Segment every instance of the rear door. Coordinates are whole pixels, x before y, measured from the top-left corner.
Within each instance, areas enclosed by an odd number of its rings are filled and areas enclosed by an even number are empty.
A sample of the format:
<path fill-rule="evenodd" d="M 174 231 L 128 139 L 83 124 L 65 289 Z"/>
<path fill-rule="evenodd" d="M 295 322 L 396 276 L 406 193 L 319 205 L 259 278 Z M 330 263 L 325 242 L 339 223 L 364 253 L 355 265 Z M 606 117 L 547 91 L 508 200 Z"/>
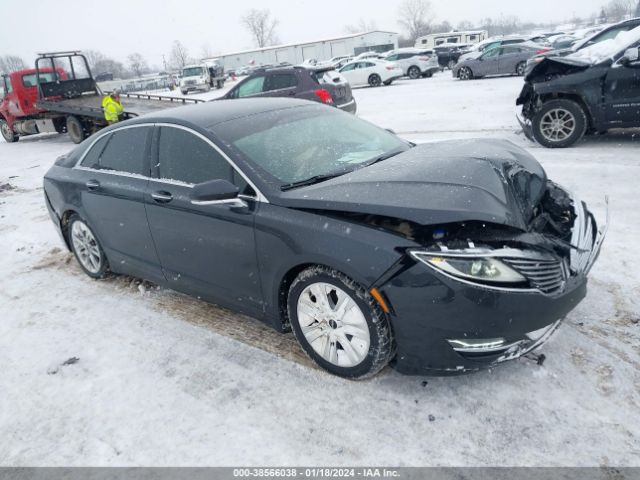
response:
<path fill-rule="evenodd" d="M 523 49 L 516 46 L 505 46 L 500 48 L 499 64 L 498 73 L 503 74 L 516 74 L 516 65 L 523 60 L 526 61 L 526 55 L 523 54 Z"/>
<path fill-rule="evenodd" d="M 292 71 L 272 72 L 268 73 L 266 77 L 263 96 L 274 97 L 291 97 L 296 96 L 299 91 L 298 87 L 299 83 L 299 79 L 295 71 L 291 70 Z"/>
<path fill-rule="evenodd" d="M 607 123 L 612 127 L 618 126 L 623 127 L 635 127 L 640 126 L 640 61 L 628 66 L 624 66 L 618 61 L 609 69 L 605 81 L 604 89 L 605 105 L 605 114 Z M 635 48 L 639 48 L 637 44 Z"/>
<path fill-rule="evenodd" d="M 112 270 L 157 280 L 163 279 L 159 263 L 150 233 L 145 209 L 144 196 L 149 180 L 149 154 L 152 126 L 130 126 L 111 132 L 99 138 L 87 152 L 77 169 L 82 172 L 80 189 L 81 201 L 86 219 L 94 230 L 103 246 Z"/>
<path fill-rule="evenodd" d="M 258 204 L 255 198 L 255 192 L 241 175 L 209 140 L 194 131 L 178 126 L 163 125 L 157 128 L 154 138 L 154 170 L 145 197 L 150 228 L 165 276 L 174 289 L 248 311 L 261 312 L 262 296 L 256 257 L 254 231 L 254 215 Z M 247 204 L 246 208 L 226 204 L 204 205 L 193 205 L 190 200 L 190 194 L 194 184 L 215 179 L 225 179 L 239 186 Z"/>

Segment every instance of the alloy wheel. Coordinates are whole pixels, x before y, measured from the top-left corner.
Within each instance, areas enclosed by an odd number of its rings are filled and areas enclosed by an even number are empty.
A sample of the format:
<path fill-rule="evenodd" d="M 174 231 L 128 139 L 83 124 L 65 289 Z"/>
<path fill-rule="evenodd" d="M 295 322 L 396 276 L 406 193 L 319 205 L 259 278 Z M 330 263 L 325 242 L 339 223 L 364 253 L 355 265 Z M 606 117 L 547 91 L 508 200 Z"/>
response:
<path fill-rule="evenodd" d="M 80 220 L 76 220 L 71 227 L 71 240 L 78 259 L 84 268 L 91 273 L 96 274 L 100 271 L 103 261 L 103 257 L 94 234 L 86 224 Z"/>
<path fill-rule="evenodd" d="M 516 71 L 517 75 L 520 76 L 524 76 L 526 67 L 526 65 L 523 61 L 522 63 L 518 64 Z"/>
<path fill-rule="evenodd" d="M 463 80 L 469 80 L 471 77 L 471 73 L 470 69 L 466 67 L 462 67 L 460 70 L 459 74 L 459 78 Z"/>
<path fill-rule="evenodd" d="M 576 121 L 575 116 L 569 111 L 561 108 L 557 108 L 549 111 L 543 116 L 540 122 L 540 131 L 544 138 L 552 142 L 559 142 L 567 139 L 573 134 L 576 128 Z"/>
<path fill-rule="evenodd" d="M 353 298 L 342 289 L 333 284 L 319 282 L 311 284 L 304 289 L 298 298 L 297 307 L 297 314 L 302 333 L 313 350 L 325 360 L 333 365 L 341 367 L 353 367 L 359 365 L 367 357 L 371 342 L 369 330 L 365 316 Z"/>

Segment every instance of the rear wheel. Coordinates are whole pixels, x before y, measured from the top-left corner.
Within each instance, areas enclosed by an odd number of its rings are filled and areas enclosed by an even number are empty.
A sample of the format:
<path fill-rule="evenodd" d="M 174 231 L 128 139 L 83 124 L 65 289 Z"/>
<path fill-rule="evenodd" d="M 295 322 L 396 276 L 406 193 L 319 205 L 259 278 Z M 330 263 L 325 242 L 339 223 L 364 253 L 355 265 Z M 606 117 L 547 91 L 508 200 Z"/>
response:
<path fill-rule="evenodd" d="M 473 73 L 469 67 L 461 67 L 458 73 L 458 78 L 461 80 L 469 80 L 474 78 Z"/>
<path fill-rule="evenodd" d="M 13 130 L 9 126 L 5 119 L 0 119 L 0 131 L 5 141 L 9 143 L 13 143 L 19 141 L 19 135 L 13 132 Z"/>
<path fill-rule="evenodd" d="M 516 74 L 519 76 L 524 76 L 526 68 L 526 62 L 521 62 L 517 64 L 516 69 Z"/>
<path fill-rule="evenodd" d="M 66 121 L 66 129 L 71 139 L 75 144 L 79 144 L 85 139 L 86 135 L 84 127 L 81 122 L 77 117 L 73 116 L 69 116 Z"/>
<path fill-rule="evenodd" d="M 304 270 L 291 285 L 288 298 L 288 313 L 294 333 L 306 353 L 321 367 L 331 373 L 345 378 L 354 379 L 364 378 L 374 375 L 387 365 L 395 353 L 393 338 L 388 318 L 366 290 L 338 271 L 323 266 L 315 266 Z"/>
<path fill-rule="evenodd" d="M 408 69 L 408 77 L 414 80 L 420 78 L 421 74 L 421 73 L 420 69 L 416 66 L 413 66 Z"/>
<path fill-rule="evenodd" d="M 79 216 L 74 214 L 70 218 L 68 232 L 70 242 L 74 254 L 83 271 L 92 278 L 104 278 L 108 272 L 108 263 L 103 250 L 95 234 L 85 221 Z"/>
<path fill-rule="evenodd" d="M 382 83 L 386 86 L 387 86 L 391 85 L 393 81 L 394 80 L 389 80 Z"/>
<path fill-rule="evenodd" d="M 382 82 L 380 76 L 376 74 L 374 74 L 369 77 L 368 82 L 371 87 L 376 87 L 380 86 Z"/>
<path fill-rule="evenodd" d="M 570 146 L 582 138 L 586 131 L 587 125 L 587 118 L 585 112 L 579 104 L 571 100 L 563 99 L 549 101 L 543 104 L 541 108 L 532 120 L 533 134 L 536 140 L 542 145 L 549 148 L 562 148 Z"/>
<path fill-rule="evenodd" d="M 188 95 L 188 91 L 184 90 L 181 90 L 182 95 Z"/>

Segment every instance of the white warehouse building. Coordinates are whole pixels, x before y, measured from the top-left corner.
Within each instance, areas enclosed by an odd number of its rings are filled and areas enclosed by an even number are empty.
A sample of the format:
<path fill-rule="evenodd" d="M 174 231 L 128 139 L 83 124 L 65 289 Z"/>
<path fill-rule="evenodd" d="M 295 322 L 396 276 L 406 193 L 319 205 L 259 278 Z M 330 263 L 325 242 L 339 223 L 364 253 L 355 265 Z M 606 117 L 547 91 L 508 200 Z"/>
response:
<path fill-rule="evenodd" d="M 367 32 L 320 40 L 268 47 L 229 53 L 214 57 L 222 60 L 225 69 L 237 69 L 247 65 L 260 65 L 275 64 L 286 62 L 296 65 L 310 59 L 315 59 L 319 61 L 327 60 L 333 57 L 344 55 L 357 55 L 366 51 L 373 51 L 382 52 L 398 48 L 398 33 L 383 31 L 371 31 Z"/>

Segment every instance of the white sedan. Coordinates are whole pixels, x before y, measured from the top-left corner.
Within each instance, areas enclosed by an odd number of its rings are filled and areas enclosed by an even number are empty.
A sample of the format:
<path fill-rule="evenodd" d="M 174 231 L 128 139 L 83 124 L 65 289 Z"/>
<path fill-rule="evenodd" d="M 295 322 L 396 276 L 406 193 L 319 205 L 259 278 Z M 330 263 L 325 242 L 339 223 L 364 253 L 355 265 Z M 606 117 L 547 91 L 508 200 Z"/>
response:
<path fill-rule="evenodd" d="M 377 87 L 382 84 L 389 85 L 395 80 L 402 77 L 404 73 L 402 69 L 394 63 L 378 60 L 366 59 L 368 60 L 357 60 L 349 63 L 342 67 L 339 71 L 347 80 L 351 86 L 361 86 L 368 85 L 372 87 Z"/>

